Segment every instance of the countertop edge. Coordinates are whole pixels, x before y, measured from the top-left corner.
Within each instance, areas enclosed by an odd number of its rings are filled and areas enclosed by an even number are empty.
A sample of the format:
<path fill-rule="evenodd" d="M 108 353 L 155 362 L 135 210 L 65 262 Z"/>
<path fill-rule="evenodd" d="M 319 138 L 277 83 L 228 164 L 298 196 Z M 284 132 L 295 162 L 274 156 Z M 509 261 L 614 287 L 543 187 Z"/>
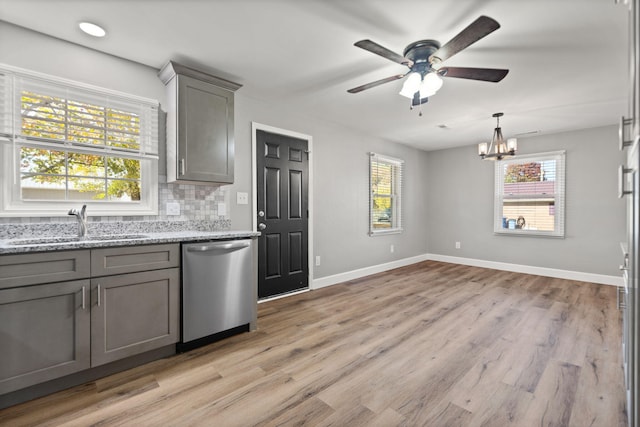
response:
<path fill-rule="evenodd" d="M 135 246 L 154 244 L 199 242 L 203 241 L 236 239 L 247 238 L 256 238 L 260 236 L 261 232 L 247 231 L 217 231 L 213 232 L 191 231 L 141 233 L 145 237 L 126 240 L 91 240 L 91 235 L 85 240 L 74 242 L 61 242 L 42 244 L 20 245 L 13 245 L 9 244 L 10 240 L 0 240 L 0 255 L 21 254 L 45 252 L 68 250 L 89 249 L 94 249 L 110 247 Z"/>

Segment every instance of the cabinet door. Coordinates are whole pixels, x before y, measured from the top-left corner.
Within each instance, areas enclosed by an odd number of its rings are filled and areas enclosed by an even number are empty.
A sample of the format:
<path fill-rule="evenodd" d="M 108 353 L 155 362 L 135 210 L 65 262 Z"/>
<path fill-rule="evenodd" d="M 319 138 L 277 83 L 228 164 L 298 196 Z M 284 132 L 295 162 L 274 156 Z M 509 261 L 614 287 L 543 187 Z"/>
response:
<path fill-rule="evenodd" d="M 90 367 L 90 335 L 89 294 L 89 280 L 65 282 L 0 290 L 0 336 L 2 340 L 0 355 L 0 394 L 9 392 L 76 372 Z"/>
<path fill-rule="evenodd" d="M 178 180 L 229 183 L 233 183 L 234 175 L 234 121 L 233 117 L 234 105 L 233 92 L 224 89 L 188 76 L 178 75 L 178 107 L 177 111 L 178 121 Z"/>
<path fill-rule="evenodd" d="M 91 356 L 92 366 L 96 366 L 175 343 L 179 340 L 179 268 L 168 269 L 95 278 L 91 280 L 92 301 L 91 320 Z"/>

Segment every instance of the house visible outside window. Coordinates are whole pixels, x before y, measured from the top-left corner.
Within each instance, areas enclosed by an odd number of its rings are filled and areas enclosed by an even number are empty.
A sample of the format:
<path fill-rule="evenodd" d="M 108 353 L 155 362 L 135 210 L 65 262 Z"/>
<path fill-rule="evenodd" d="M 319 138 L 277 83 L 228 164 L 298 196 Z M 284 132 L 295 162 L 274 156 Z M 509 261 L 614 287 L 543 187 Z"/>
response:
<path fill-rule="evenodd" d="M 370 209 L 369 234 L 372 235 L 398 233 L 402 232 L 402 181 L 404 161 L 370 152 Z"/>
<path fill-rule="evenodd" d="M 157 215 L 158 102 L 4 66 L 0 66 L 0 137 L 3 184 L 0 189 L 0 216 L 42 216 L 59 215 L 68 207 L 86 203 L 93 215 Z"/>
<path fill-rule="evenodd" d="M 497 161 L 495 167 L 495 207 L 494 232 L 502 234 L 552 236 L 564 237 L 565 165 L 565 153 L 562 151 L 532 155 L 522 155 L 507 160 Z"/>

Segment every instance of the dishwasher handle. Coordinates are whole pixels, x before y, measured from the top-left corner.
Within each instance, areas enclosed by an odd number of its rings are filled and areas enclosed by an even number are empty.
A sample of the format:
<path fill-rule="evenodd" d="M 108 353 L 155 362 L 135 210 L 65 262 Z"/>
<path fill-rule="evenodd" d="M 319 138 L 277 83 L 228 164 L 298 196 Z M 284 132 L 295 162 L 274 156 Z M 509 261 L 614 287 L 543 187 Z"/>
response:
<path fill-rule="evenodd" d="M 219 242 L 209 243 L 198 245 L 193 245 L 187 246 L 186 250 L 189 252 L 200 252 L 225 251 L 229 252 L 249 247 L 251 242 L 248 240 L 243 241 Z"/>

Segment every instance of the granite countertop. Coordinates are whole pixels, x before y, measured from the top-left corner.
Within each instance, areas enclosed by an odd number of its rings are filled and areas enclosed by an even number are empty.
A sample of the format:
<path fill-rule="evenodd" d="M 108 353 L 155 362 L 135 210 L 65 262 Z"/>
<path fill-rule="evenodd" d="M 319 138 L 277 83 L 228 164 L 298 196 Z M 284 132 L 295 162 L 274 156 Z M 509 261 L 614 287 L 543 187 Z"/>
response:
<path fill-rule="evenodd" d="M 180 229 L 186 226 L 194 224 L 182 224 L 178 227 L 173 224 L 165 230 L 150 227 L 138 222 L 137 227 L 115 228 L 90 229 L 86 238 L 80 239 L 67 231 L 60 233 L 53 233 L 43 232 L 42 226 L 38 234 L 32 231 L 16 234 L 0 233 L 0 255 L 51 251 L 140 245 L 170 243 L 184 243 L 204 241 L 258 237 L 261 233 L 245 230 L 236 231 L 228 230 L 212 230 L 197 224 L 199 229 Z M 53 229 L 50 225 L 46 227 L 47 231 Z"/>

